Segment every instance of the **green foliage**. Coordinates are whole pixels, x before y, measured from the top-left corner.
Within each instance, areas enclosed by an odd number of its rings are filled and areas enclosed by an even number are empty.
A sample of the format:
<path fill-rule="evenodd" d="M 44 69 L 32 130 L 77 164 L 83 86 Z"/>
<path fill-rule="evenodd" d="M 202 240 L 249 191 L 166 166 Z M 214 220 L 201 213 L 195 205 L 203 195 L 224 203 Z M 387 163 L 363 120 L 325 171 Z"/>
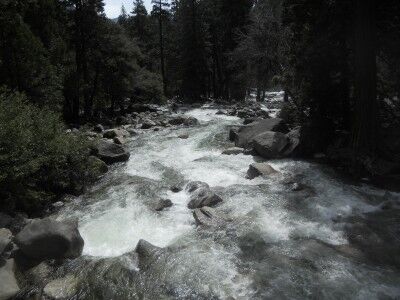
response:
<path fill-rule="evenodd" d="M 164 103 L 166 99 L 163 94 L 163 90 L 162 81 L 160 76 L 145 69 L 141 69 L 138 73 L 136 80 L 135 90 L 133 95 L 135 99 L 139 100 L 141 102 Z"/>
<path fill-rule="evenodd" d="M 77 193 L 82 190 L 87 176 L 86 167 L 88 152 L 88 146 L 84 139 L 78 135 L 66 133 L 58 115 L 49 109 L 39 108 L 29 103 L 23 94 L 12 92 L 3 88 L 0 92 L 0 201 L 0 209 L 16 209 L 33 212 L 39 209 L 62 193 Z"/>

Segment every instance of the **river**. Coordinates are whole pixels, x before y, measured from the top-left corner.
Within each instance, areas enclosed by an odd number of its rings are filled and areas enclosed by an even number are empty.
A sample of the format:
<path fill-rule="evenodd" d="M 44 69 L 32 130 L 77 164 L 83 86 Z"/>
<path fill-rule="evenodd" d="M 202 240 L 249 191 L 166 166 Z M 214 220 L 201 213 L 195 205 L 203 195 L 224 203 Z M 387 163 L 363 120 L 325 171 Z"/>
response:
<path fill-rule="evenodd" d="M 254 160 L 252 156 L 241 155 L 233 156 L 221 155 L 222 150 L 233 146 L 227 139 L 229 126 L 242 123 L 239 118 L 216 114 L 217 110 L 205 107 L 190 110 L 185 113 L 198 119 L 202 125 L 189 128 L 173 128 L 142 134 L 129 140 L 127 146 L 132 154 L 128 163 L 114 166 L 103 179 L 86 194 L 70 202 L 58 215 L 59 219 L 79 218 L 79 229 L 85 242 L 83 257 L 64 266 L 65 270 L 76 273 L 83 283 L 78 298 L 89 299 L 394 299 L 400 296 L 400 274 L 395 269 L 358 260 L 358 255 L 344 255 L 342 250 L 349 244 L 345 230 L 347 217 L 375 211 L 380 208 L 377 203 L 365 199 L 388 196 L 386 192 L 367 186 L 350 185 L 339 179 L 332 170 L 316 163 L 292 160 L 273 160 L 269 163 L 281 173 L 275 176 L 250 180 L 245 178 L 248 167 Z M 184 187 L 190 181 L 204 181 L 224 200 L 215 210 L 227 220 L 226 226 L 215 228 L 196 227 L 191 211 L 187 207 L 189 196 L 184 190 L 174 194 L 169 187 L 176 185 Z M 136 259 L 124 254 L 132 252 L 141 238 L 163 249 L 161 254 L 144 269 L 139 268 Z M 161 198 L 170 199 L 174 206 L 161 212 L 152 210 L 155 201 Z M 294 192 L 289 183 L 294 180 L 306 188 Z M 188 139 L 177 138 L 181 134 L 189 134 Z"/>

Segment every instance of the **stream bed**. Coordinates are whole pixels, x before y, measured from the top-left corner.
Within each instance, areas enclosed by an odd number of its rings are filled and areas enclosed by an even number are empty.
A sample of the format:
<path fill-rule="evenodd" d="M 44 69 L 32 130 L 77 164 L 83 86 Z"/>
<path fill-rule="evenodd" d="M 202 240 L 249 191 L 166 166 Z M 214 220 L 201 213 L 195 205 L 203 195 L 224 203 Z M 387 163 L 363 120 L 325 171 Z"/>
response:
<path fill-rule="evenodd" d="M 267 178 L 246 179 L 246 171 L 255 158 L 243 154 L 230 156 L 221 154 L 222 150 L 234 146 L 226 139 L 230 126 L 242 123 L 239 118 L 216 114 L 217 109 L 197 108 L 184 113 L 198 119 L 201 125 L 188 128 L 173 128 L 142 134 L 129 140 L 127 145 L 132 155 L 127 163 L 113 166 L 111 171 L 86 194 L 70 202 L 56 215 L 60 219 L 78 218 L 80 232 L 85 242 L 83 257 L 65 264 L 59 272 L 73 274 L 79 278 L 80 284 L 76 299 L 320 299 L 398 299 L 400 295 L 400 271 L 392 266 L 373 262 L 349 243 L 348 220 L 379 211 L 383 199 L 399 200 L 399 195 L 370 187 L 350 185 L 339 179 L 335 173 L 327 167 L 311 162 L 291 160 L 273 160 L 268 162 L 281 173 Z M 189 197 L 184 188 L 189 181 L 204 181 L 224 200 L 215 210 L 228 221 L 224 226 L 209 228 L 197 227 L 191 211 L 187 207 Z M 133 253 L 141 238 L 159 248 L 153 259 L 141 266 Z M 157 199 L 170 199 L 174 206 L 157 213 L 153 208 Z M 182 192 L 174 193 L 169 189 L 175 185 L 183 188 Z M 301 184 L 302 190 L 293 189 L 293 182 Z M 189 135 L 187 139 L 177 138 L 183 134 Z"/>

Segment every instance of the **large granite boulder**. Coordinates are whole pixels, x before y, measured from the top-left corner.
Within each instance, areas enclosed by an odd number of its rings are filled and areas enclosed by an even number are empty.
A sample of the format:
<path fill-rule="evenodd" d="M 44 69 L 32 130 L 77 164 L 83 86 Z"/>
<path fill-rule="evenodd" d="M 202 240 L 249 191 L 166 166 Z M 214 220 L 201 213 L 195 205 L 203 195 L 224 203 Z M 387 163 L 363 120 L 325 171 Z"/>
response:
<path fill-rule="evenodd" d="M 43 294 L 47 297 L 51 299 L 57 300 L 61 300 L 72 299 L 76 295 L 78 291 L 78 287 L 79 283 L 78 278 L 73 275 L 67 275 L 66 277 L 53 280 L 46 285 L 43 290 Z"/>
<path fill-rule="evenodd" d="M 77 258 L 81 255 L 84 245 L 84 241 L 79 232 L 77 222 L 70 221 L 68 222 L 62 222 L 54 220 L 50 218 L 45 218 L 43 219 L 35 219 L 27 225 L 16 235 L 15 242 L 21 251 L 26 257 L 37 260 Z"/>
<path fill-rule="evenodd" d="M 269 159 L 278 158 L 284 156 L 284 151 L 289 144 L 289 139 L 285 134 L 278 132 L 268 131 L 256 136 L 252 141 L 252 144 L 256 153 L 262 157 Z"/>
<path fill-rule="evenodd" d="M 268 131 L 272 131 L 276 132 L 287 133 L 288 131 L 287 127 L 283 120 L 278 118 L 270 119 L 266 119 L 255 122 L 245 126 L 240 127 L 235 137 L 235 146 L 243 148 L 247 148 L 251 147 L 251 144 L 254 138 L 259 135 Z"/>
<path fill-rule="evenodd" d="M 105 140 L 99 140 L 94 146 L 94 154 L 106 163 L 111 164 L 119 162 L 124 162 L 128 160 L 129 160 L 130 154 L 129 152 L 125 150 L 125 148 L 121 145 L 116 144 L 111 141 Z"/>
<path fill-rule="evenodd" d="M 10 299 L 16 295 L 20 290 L 14 272 L 15 268 L 15 264 L 13 259 L 10 259 L 4 262 L 0 262 L 0 300 L 6 300 Z"/>

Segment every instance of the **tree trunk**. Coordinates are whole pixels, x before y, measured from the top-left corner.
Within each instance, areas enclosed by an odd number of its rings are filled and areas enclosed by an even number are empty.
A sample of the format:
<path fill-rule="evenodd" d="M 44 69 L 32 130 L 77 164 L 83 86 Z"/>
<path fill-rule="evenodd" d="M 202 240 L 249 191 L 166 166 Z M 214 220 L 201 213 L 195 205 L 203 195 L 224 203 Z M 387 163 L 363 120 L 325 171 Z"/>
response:
<path fill-rule="evenodd" d="M 159 32 L 160 54 L 161 72 L 163 84 L 163 90 L 165 96 L 167 90 L 166 85 L 165 65 L 164 56 L 164 40 L 163 33 L 162 14 L 162 1 L 160 0 L 159 5 Z"/>
<path fill-rule="evenodd" d="M 355 114 L 353 132 L 353 161 L 354 171 L 359 172 L 361 167 L 359 159 L 366 156 L 373 157 L 376 153 L 378 134 L 378 114 L 377 91 L 376 48 L 376 39 L 375 0 L 355 0 L 355 47 L 354 51 L 355 59 Z"/>

